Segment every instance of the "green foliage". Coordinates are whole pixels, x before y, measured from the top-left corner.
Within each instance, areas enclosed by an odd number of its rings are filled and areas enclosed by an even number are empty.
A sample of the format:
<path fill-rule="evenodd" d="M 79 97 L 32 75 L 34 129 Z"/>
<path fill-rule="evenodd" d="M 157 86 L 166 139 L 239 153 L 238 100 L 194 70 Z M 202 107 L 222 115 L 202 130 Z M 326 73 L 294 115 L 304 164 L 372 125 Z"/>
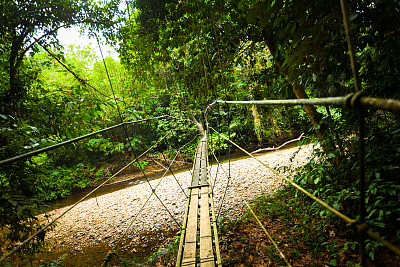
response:
<path fill-rule="evenodd" d="M 59 45 L 56 37 L 58 29 L 71 27 L 73 25 L 80 24 L 88 28 L 92 32 L 107 29 L 111 29 L 115 24 L 118 14 L 118 5 L 119 1 L 111 1 L 107 3 L 99 3 L 92 1 L 49 0 L 47 1 L 31 1 L 27 2 L 9 1 L 3 3 L 1 11 L 1 16 L 0 31 L 2 47 L 1 52 L 1 59 L 5 62 L 2 65 L 2 72 L 8 73 L 7 77 L 8 83 L 3 83 L 0 89 L 0 101 L 2 105 L 2 113 L 10 113 L 20 104 L 37 72 L 36 68 L 31 66 L 23 61 L 28 52 L 35 53 L 38 51 L 37 45 L 46 41 L 51 42 L 54 46 L 59 47 Z M 36 36 L 38 32 L 42 33 L 41 36 Z"/>
<path fill-rule="evenodd" d="M 374 231 L 388 239 L 395 244 L 399 244 L 400 233 L 398 227 L 400 213 L 399 196 L 400 189 L 396 178 L 399 174 L 397 169 L 399 154 L 398 148 L 400 144 L 399 125 L 388 126 L 393 123 L 389 121 L 384 122 L 385 129 L 380 129 L 375 123 L 373 117 L 367 120 L 375 125 L 374 131 L 369 132 L 366 141 L 366 180 L 367 184 L 365 202 L 367 215 L 366 221 Z M 340 138 L 342 142 L 335 150 L 329 151 L 317 150 L 317 157 L 312 160 L 298 171 L 293 180 L 306 188 L 312 193 L 323 200 L 336 209 L 353 217 L 359 218 L 360 211 L 358 210 L 360 194 L 358 173 L 359 169 L 357 151 L 357 137 L 349 138 L 349 131 L 337 131 L 326 138 L 328 143 L 332 139 Z M 377 250 L 378 244 L 375 240 L 368 240 L 366 246 L 371 259 L 374 260 L 374 253 L 382 253 L 382 250 Z M 334 215 L 328 212 L 322 207 L 315 203 L 313 205 L 317 214 L 324 218 L 333 219 Z M 389 144 L 384 146 L 381 144 Z"/>
<path fill-rule="evenodd" d="M 37 196 L 37 188 L 35 185 L 36 176 L 32 174 L 32 167 L 24 163 L 18 163 L 10 166 L 5 171 L 4 167 L 0 169 L 0 224 L 2 227 L 2 231 L 0 235 L 0 239 L 2 244 L 2 249 L 12 249 L 15 245 L 29 237 L 39 229 L 41 225 L 35 215 L 44 208 Z M 20 252 L 27 257 L 31 256 L 43 246 L 44 238 L 46 232 L 52 229 L 52 226 L 39 235 L 25 246 Z"/>
<path fill-rule="evenodd" d="M 92 115 L 101 109 L 100 105 L 104 102 L 88 93 L 87 89 L 56 67 L 55 62 L 39 50 L 38 45 L 49 41 L 53 47 L 60 48 L 56 36 L 59 28 L 80 24 L 91 29 L 91 32 L 113 27 L 118 13 L 118 1 L 99 3 L 92 1 L 70 1 L 7 1 L 2 3 L 0 30 L 1 35 L 0 56 L 0 74 L 2 78 L 0 84 L 0 121 L 1 125 L 0 138 L 0 158 L 5 159 L 62 141 L 92 130 L 91 127 L 80 127 L 90 121 Z M 73 180 L 83 172 L 81 165 L 75 169 L 54 165 L 54 153 L 17 163 L 10 166 L 2 166 L 0 172 L 0 192 L 1 200 L 0 211 L 1 215 L 0 228 L 7 229 L 1 236 L 2 249 L 8 249 L 25 239 L 37 230 L 39 225 L 35 215 L 43 210 L 41 204 L 44 199 L 51 199 L 58 195 L 69 194 L 64 190 L 70 190 Z M 30 256 L 43 245 L 44 233 L 20 250 L 20 255 Z M 62 58 L 62 54 L 54 52 L 58 57 Z M 47 169 L 51 164 L 54 169 Z M 47 191 L 55 188 L 55 192 Z M 84 186 L 81 180 L 79 186 Z M 81 70 L 87 65 L 83 64 Z"/>
<path fill-rule="evenodd" d="M 89 139 L 85 144 L 88 150 L 92 152 L 96 152 L 104 154 L 104 156 L 106 156 L 110 154 L 113 154 L 117 152 L 121 153 L 124 149 L 124 144 L 119 142 L 114 143 L 109 140 L 102 137 L 98 138 Z"/>
<path fill-rule="evenodd" d="M 92 173 L 94 172 L 95 168 L 86 166 L 82 163 L 80 163 L 75 166 L 55 166 L 46 170 L 42 169 L 38 177 L 37 187 L 39 191 L 38 198 L 46 200 L 51 200 L 70 195 L 73 189 L 78 188 L 84 188 L 89 185 L 94 183 L 99 180 L 103 176 L 98 176 L 92 177 Z"/>
<path fill-rule="evenodd" d="M 325 264 L 333 264 L 344 265 L 344 260 L 349 262 L 358 260 L 353 256 L 356 248 L 356 242 L 346 240 L 350 231 L 338 232 L 335 227 L 338 219 L 321 218 L 307 197 L 297 196 L 294 188 L 288 186 L 271 195 L 263 195 L 253 200 L 252 205 L 253 210 L 289 261 L 293 264 L 304 266 L 319 266 Z M 224 265 L 235 265 L 245 263 L 251 265 L 262 264 L 261 260 L 269 259 L 269 264 L 286 265 L 276 250 L 251 214 L 248 210 L 239 220 L 234 221 L 223 218 L 219 220 L 219 232 L 221 251 L 224 256 Z"/>
<path fill-rule="evenodd" d="M 93 33 L 104 29 L 109 42 L 116 42 L 115 28 L 119 19 L 118 1 L 93 1 L 49 0 L 26 2 L 11 1 L 3 3 L 0 30 L 0 159 L 8 158 L 70 139 L 128 120 L 137 120 L 166 114 L 183 119 L 168 118 L 120 128 L 1 169 L 1 213 L 6 215 L 0 226 L 10 225 L 16 229 L 10 238 L 17 242 L 36 226 L 34 214 L 42 201 L 66 196 L 75 189 L 94 184 L 106 176 L 108 168 L 98 164 L 120 164 L 133 154 L 145 150 L 168 132 L 171 132 L 157 148 L 169 157 L 174 156 L 176 148 L 186 145 L 180 152 L 193 155 L 196 143 L 189 143 L 198 133 L 197 126 L 188 120 L 204 122 L 203 111 L 214 99 L 239 100 L 272 99 L 344 95 L 353 90 L 339 1 L 271 1 L 159 1 L 137 0 L 129 8 L 129 19 L 119 29 L 121 63 L 110 58 L 105 58 L 117 103 L 111 96 L 111 87 L 103 66 L 88 48 L 72 47 L 60 53 L 56 35 L 59 28 L 80 24 Z M 334 108 L 318 107 L 315 114 L 300 107 L 284 107 L 236 106 L 229 109 L 222 104 L 208 112 L 210 126 L 242 145 L 262 145 L 287 138 L 299 130 L 306 133 L 319 132 L 319 147 L 316 142 L 316 157 L 295 175 L 294 180 L 337 208 L 351 214 L 358 214 L 354 207 L 360 194 L 358 190 L 355 130 L 347 123 L 355 120 L 354 114 Z M 363 88 L 368 94 L 385 97 L 399 97 L 399 36 L 400 8 L 397 2 L 384 0 L 371 3 L 367 1 L 349 1 L 350 16 Z M 397 184 L 399 132 L 397 128 L 386 130 L 399 122 L 398 117 L 384 112 L 369 112 L 369 123 L 367 141 L 367 219 L 374 229 L 395 243 L 399 242 L 400 231 L 396 230 L 400 211 L 399 200 L 400 188 Z M 227 141 L 210 130 L 211 151 L 226 152 L 229 146 Z M 49 41 L 52 53 L 79 76 L 79 81 L 37 46 Z M 314 204 L 309 204 L 315 215 L 329 221 L 333 218 Z M 149 162 L 140 160 L 133 165 L 137 169 L 145 167 Z M 318 119 L 310 130 L 308 116 Z M 326 248 L 336 252 L 336 245 L 328 243 Z M 326 264 L 339 264 L 338 259 L 334 258 Z M 97 88 L 97 92 L 86 86 L 87 82 Z M 376 244 L 369 242 L 370 252 Z"/>
<path fill-rule="evenodd" d="M 137 161 L 132 164 L 136 169 L 141 170 L 145 168 L 148 164 L 150 162 L 144 161 Z"/>
<path fill-rule="evenodd" d="M 222 152 L 226 152 L 228 148 L 228 141 L 222 137 L 217 133 L 214 132 L 209 139 L 209 146 L 211 150 L 210 152 L 216 153 L 217 151 Z M 228 138 L 228 134 L 226 133 L 220 133 L 226 138 Z"/>
<path fill-rule="evenodd" d="M 61 256 L 56 260 L 50 262 L 42 261 L 41 262 L 39 266 L 40 267 L 63 267 L 67 266 L 62 263 L 65 259 L 67 255 L 68 254 L 65 254 Z"/>

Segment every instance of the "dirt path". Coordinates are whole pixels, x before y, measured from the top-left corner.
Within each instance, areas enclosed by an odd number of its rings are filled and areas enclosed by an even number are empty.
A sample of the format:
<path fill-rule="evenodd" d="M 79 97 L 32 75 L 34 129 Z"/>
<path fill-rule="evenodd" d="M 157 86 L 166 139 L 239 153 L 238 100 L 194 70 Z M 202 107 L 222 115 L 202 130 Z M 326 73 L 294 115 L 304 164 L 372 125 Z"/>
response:
<path fill-rule="evenodd" d="M 63 249 L 77 252 L 91 246 L 108 244 L 111 248 L 121 236 L 131 222 L 136 213 L 140 210 L 151 194 L 149 183 L 143 183 L 82 202 L 59 220 L 58 224 L 54 230 L 47 234 L 46 240 L 51 244 L 48 250 Z M 176 231 L 177 225 L 182 223 L 186 204 L 186 198 L 172 175 L 161 180 L 157 179 L 150 182 L 153 188 L 161 181 L 155 192 L 174 217 L 173 220 L 159 200 L 153 195 L 144 207 L 140 214 L 127 232 L 125 240 L 129 240 L 129 244 L 124 243 L 122 249 L 128 245 L 142 245 L 143 236 L 150 232 L 162 231 L 166 233 Z M 280 187 L 281 183 L 280 178 L 253 159 L 242 159 L 231 162 L 231 176 L 246 199 L 252 199 L 264 193 L 272 193 Z M 220 209 L 222 215 L 236 218 L 244 212 L 243 203 L 231 184 L 227 189 L 223 205 L 221 204 L 227 183 L 227 179 L 222 169 L 228 170 L 228 163 L 224 163 L 218 170 L 218 175 L 214 190 L 214 200 L 216 212 Z M 292 154 L 299 148 L 286 149 L 257 156 L 272 167 L 281 166 L 290 166 L 294 167 L 304 164 L 312 152 L 312 145 L 303 146 L 291 163 Z M 191 178 L 188 171 L 174 175 L 186 191 Z M 211 178 L 213 182 L 216 176 L 217 166 L 215 165 L 210 168 Z M 67 207 L 52 211 L 52 215 L 56 216 L 63 212 Z"/>

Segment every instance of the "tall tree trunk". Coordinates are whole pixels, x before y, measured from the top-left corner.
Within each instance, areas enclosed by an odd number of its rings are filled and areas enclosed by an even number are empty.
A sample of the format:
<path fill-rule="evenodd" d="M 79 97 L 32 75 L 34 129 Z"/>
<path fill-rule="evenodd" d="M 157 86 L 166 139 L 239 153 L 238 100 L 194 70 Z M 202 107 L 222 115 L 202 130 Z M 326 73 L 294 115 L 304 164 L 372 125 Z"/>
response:
<path fill-rule="evenodd" d="M 252 105 L 251 108 L 254 124 L 254 130 L 258 140 L 259 146 L 262 146 L 263 142 L 263 127 L 260 114 L 259 113 L 256 105 Z"/>
<path fill-rule="evenodd" d="M 258 105 L 252 105 L 250 108 L 253 117 L 254 127 L 254 131 L 256 135 L 258 141 L 258 145 L 261 146 L 262 146 L 263 142 L 263 135 L 264 129 L 261 118 L 263 118 L 262 117 L 258 111 L 257 106 Z M 254 100 L 254 93 L 252 93 L 249 95 L 251 100 Z M 253 90 L 255 90 L 254 87 Z"/>
<path fill-rule="evenodd" d="M 24 89 L 20 82 L 18 78 L 18 70 L 22 61 L 23 56 L 18 54 L 21 49 L 23 42 L 23 36 L 13 38 L 16 39 L 12 42 L 10 51 L 9 60 L 9 87 L 7 91 L 5 91 L 3 97 L 4 97 L 3 101 L 6 105 L 2 110 L 7 114 L 12 115 L 13 110 L 14 110 L 18 103 L 21 99 L 24 91 Z"/>
<path fill-rule="evenodd" d="M 298 99 L 307 99 L 309 98 L 304 88 L 295 81 L 290 80 L 287 71 L 283 67 L 282 61 L 276 53 L 276 48 L 273 42 L 267 38 L 264 38 L 267 46 L 276 64 L 285 78 L 291 83 L 293 84 L 293 91 Z M 313 126 L 319 125 L 322 117 L 317 111 L 313 105 L 304 105 L 303 108 L 310 120 Z M 324 140 L 323 135 L 326 128 L 322 125 L 319 127 L 315 127 L 315 131 L 319 137 L 320 141 Z M 328 147 L 323 146 L 324 150 Z"/>

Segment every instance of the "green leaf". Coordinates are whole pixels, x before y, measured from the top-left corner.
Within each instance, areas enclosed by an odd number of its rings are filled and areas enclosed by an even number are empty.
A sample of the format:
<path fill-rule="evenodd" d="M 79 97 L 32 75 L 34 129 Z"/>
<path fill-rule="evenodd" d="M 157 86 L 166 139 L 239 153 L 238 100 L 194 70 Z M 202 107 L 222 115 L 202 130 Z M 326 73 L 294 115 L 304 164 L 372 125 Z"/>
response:
<path fill-rule="evenodd" d="M 369 255 L 369 256 L 373 261 L 374 259 L 374 257 L 375 255 L 373 250 L 370 250 Z"/>
<path fill-rule="evenodd" d="M 36 127 L 32 126 L 30 128 L 36 132 L 39 133 L 40 132 Z"/>
<path fill-rule="evenodd" d="M 332 260 L 328 263 L 328 264 L 332 266 L 337 266 L 337 261 L 338 260 L 334 259 Z"/>

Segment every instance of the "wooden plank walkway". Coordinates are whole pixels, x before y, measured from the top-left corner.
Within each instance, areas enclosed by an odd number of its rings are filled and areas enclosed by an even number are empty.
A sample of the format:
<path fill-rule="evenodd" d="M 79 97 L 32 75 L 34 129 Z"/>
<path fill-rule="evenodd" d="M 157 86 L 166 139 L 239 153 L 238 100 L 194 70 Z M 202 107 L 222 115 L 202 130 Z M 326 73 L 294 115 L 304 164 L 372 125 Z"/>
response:
<path fill-rule="evenodd" d="M 187 202 L 187 206 L 179 248 L 176 266 L 202 266 L 206 267 L 221 266 L 221 262 L 215 218 L 213 207 L 212 191 L 208 181 L 208 164 L 207 139 L 205 136 L 199 143 L 196 153 L 191 185 L 189 188 L 189 198 Z M 210 226 L 213 226 L 213 234 Z"/>

